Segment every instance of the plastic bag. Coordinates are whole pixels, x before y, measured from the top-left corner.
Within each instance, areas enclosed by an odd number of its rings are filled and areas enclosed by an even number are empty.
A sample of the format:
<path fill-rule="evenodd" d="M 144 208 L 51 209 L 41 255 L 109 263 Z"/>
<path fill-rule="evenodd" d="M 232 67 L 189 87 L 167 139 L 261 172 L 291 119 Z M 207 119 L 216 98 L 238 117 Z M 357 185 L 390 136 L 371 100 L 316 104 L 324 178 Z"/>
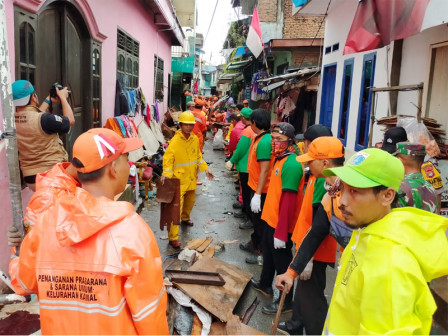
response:
<path fill-rule="evenodd" d="M 217 150 L 222 149 L 224 149 L 224 145 L 223 130 L 221 129 L 219 129 L 215 135 L 213 142 L 213 149 Z"/>
<path fill-rule="evenodd" d="M 409 117 L 398 117 L 397 127 L 403 127 L 406 131 L 408 139 L 411 143 L 413 143 L 425 145 L 427 154 L 432 157 L 436 157 L 440 155 L 440 149 L 434 138 L 428 130 L 422 121 L 419 123 L 415 117 Z"/>

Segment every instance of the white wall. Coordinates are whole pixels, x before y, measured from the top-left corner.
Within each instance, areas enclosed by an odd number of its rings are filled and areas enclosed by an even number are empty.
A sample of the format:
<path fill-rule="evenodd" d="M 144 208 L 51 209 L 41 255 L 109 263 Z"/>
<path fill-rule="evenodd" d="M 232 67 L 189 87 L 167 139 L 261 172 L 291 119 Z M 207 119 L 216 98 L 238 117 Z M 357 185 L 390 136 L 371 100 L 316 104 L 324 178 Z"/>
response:
<path fill-rule="evenodd" d="M 448 26 L 442 25 L 428 29 L 417 35 L 404 39 L 403 46 L 403 54 L 401 71 L 400 76 L 400 85 L 416 84 L 422 82 L 424 83 L 423 108 L 423 114 L 426 111 L 429 75 L 431 62 L 431 46 L 448 41 Z M 417 93 L 411 94 L 399 94 L 397 110 L 399 114 L 407 114 L 416 115 L 416 110 L 411 103 L 417 104 Z M 448 122 L 448 112 L 446 120 L 439 120 L 439 122 Z"/>
<path fill-rule="evenodd" d="M 344 62 L 348 59 L 354 58 L 354 63 L 349 111 L 349 115 L 346 150 L 349 157 L 354 151 L 358 118 L 359 102 L 360 98 L 363 64 L 363 59 L 364 55 L 376 52 L 376 59 L 374 83 L 374 87 L 383 87 L 388 85 L 388 74 L 390 71 L 392 58 L 393 46 L 383 48 L 368 52 L 355 54 L 343 55 L 344 46 L 358 5 L 358 1 L 350 0 L 346 0 L 330 12 L 327 18 L 324 44 L 324 48 L 339 43 L 339 50 L 323 56 L 323 63 L 322 68 L 328 64 L 337 63 L 335 94 L 334 95 L 334 106 L 332 124 L 332 130 L 335 135 L 338 133 L 339 119 Z M 383 93 L 378 95 L 376 102 L 376 115 L 377 119 L 387 115 L 389 102 L 388 93 Z M 378 126 L 374 125 L 372 144 L 382 140 L 383 134 Z M 316 122 L 319 122 L 322 94 L 322 81 L 319 89 L 316 113 Z M 324 79 L 322 75 L 321 80 Z"/>

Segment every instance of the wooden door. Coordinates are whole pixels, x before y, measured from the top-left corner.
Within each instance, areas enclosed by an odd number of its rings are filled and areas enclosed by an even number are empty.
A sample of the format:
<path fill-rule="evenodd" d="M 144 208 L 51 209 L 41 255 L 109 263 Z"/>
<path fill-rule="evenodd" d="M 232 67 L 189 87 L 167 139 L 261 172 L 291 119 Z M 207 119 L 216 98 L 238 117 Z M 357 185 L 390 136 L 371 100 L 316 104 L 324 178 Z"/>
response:
<path fill-rule="evenodd" d="M 86 130 L 92 127 L 92 117 L 89 112 L 91 103 L 91 92 L 90 45 L 90 38 L 83 18 L 74 5 L 66 1 L 56 1 L 47 6 L 38 14 L 37 51 L 37 63 L 36 86 L 38 95 L 41 100 L 46 97 L 52 84 L 57 82 L 71 90 L 70 102 L 75 116 L 75 124 L 67 135 L 63 136 L 63 141 L 71 159 L 72 146 L 77 137 Z M 62 114 L 55 105 L 55 113 Z"/>

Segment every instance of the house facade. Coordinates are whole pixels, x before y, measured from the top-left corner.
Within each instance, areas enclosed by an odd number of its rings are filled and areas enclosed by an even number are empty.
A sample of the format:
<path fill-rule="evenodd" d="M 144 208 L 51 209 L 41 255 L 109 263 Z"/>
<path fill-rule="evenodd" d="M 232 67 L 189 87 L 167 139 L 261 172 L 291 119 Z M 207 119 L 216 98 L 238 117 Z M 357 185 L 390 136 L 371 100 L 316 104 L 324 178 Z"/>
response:
<path fill-rule="evenodd" d="M 5 8 L 12 82 L 18 79 L 26 79 L 33 83 L 41 101 L 46 97 L 52 84 L 56 82 L 68 87 L 71 92 L 71 103 L 75 115 L 76 123 L 65 140 L 68 152 L 78 135 L 90 128 L 103 126 L 107 118 L 114 116 L 116 84 L 118 79 L 124 89 L 141 88 L 149 104 L 153 104 L 157 101 L 162 118 L 168 107 L 169 87 L 171 72 L 171 46 L 183 44 L 184 36 L 170 0 L 5 0 Z M 10 252 L 5 238 L 7 229 L 12 224 L 11 204 L 9 190 L 9 179 L 4 145 L 0 149 L 0 196 L 2 200 L 0 230 L 4 238 L 0 240 L 0 269 L 7 270 Z M 24 210 L 31 195 L 27 187 L 22 192 L 22 201 Z M 137 125 L 142 119 L 141 113 L 134 118 Z"/>
<path fill-rule="evenodd" d="M 436 119 L 445 131 L 448 129 L 448 115 L 444 107 L 448 102 L 447 78 L 448 70 L 446 66 L 448 45 L 448 27 L 444 25 L 429 28 L 418 34 L 392 43 L 382 48 L 358 53 L 343 55 L 343 50 L 358 4 L 358 0 L 332 0 L 329 7 L 329 0 L 320 1 L 312 0 L 298 12 L 299 16 L 308 16 L 325 15 L 327 10 L 322 66 L 322 75 L 317 102 L 316 121 L 331 127 L 333 133 L 341 139 L 350 153 L 367 147 L 371 126 L 369 117 L 372 102 L 369 87 L 380 88 L 384 87 L 412 85 L 423 83 L 422 116 Z M 376 120 L 395 114 L 417 116 L 418 90 L 396 94 L 387 92 L 376 94 L 373 112 Z M 374 123 L 372 131 L 372 144 L 382 141 L 383 135 L 382 127 Z"/>

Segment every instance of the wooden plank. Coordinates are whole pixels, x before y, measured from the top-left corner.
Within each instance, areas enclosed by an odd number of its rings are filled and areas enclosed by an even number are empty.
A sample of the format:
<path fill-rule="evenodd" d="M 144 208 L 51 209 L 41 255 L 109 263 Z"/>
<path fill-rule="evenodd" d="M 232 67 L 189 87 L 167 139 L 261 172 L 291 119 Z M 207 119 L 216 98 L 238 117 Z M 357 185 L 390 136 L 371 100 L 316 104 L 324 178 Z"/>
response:
<path fill-rule="evenodd" d="M 229 335 L 242 335 L 241 324 L 241 322 L 238 316 L 237 315 L 233 315 L 232 312 L 228 312 L 226 327 L 226 334 Z"/>
<path fill-rule="evenodd" d="M 188 295 L 206 310 L 221 321 L 226 322 L 228 311 L 232 312 L 235 307 L 247 284 L 253 275 L 236 266 L 224 262 L 216 258 L 203 257 L 190 267 L 188 270 L 193 271 L 216 272 L 222 276 L 227 283 L 223 286 L 208 286 L 206 291 L 202 285 L 184 284 L 176 284 L 176 286 Z"/>
<path fill-rule="evenodd" d="M 205 242 L 207 238 L 197 238 L 188 242 L 186 247 L 190 249 L 191 250 L 195 250 Z"/>
<path fill-rule="evenodd" d="M 192 335 L 201 335 L 202 327 L 202 323 L 197 315 L 198 314 L 194 314 L 192 327 L 191 334 Z"/>
<path fill-rule="evenodd" d="M 214 246 L 209 246 L 202 254 L 202 256 L 211 258 L 212 257 L 214 256 L 215 248 Z"/>
<path fill-rule="evenodd" d="M 196 247 L 196 251 L 200 253 L 204 252 L 207 247 L 209 246 L 212 241 L 212 238 L 208 237 L 204 242 L 205 243 L 201 244 L 197 249 Z"/>

